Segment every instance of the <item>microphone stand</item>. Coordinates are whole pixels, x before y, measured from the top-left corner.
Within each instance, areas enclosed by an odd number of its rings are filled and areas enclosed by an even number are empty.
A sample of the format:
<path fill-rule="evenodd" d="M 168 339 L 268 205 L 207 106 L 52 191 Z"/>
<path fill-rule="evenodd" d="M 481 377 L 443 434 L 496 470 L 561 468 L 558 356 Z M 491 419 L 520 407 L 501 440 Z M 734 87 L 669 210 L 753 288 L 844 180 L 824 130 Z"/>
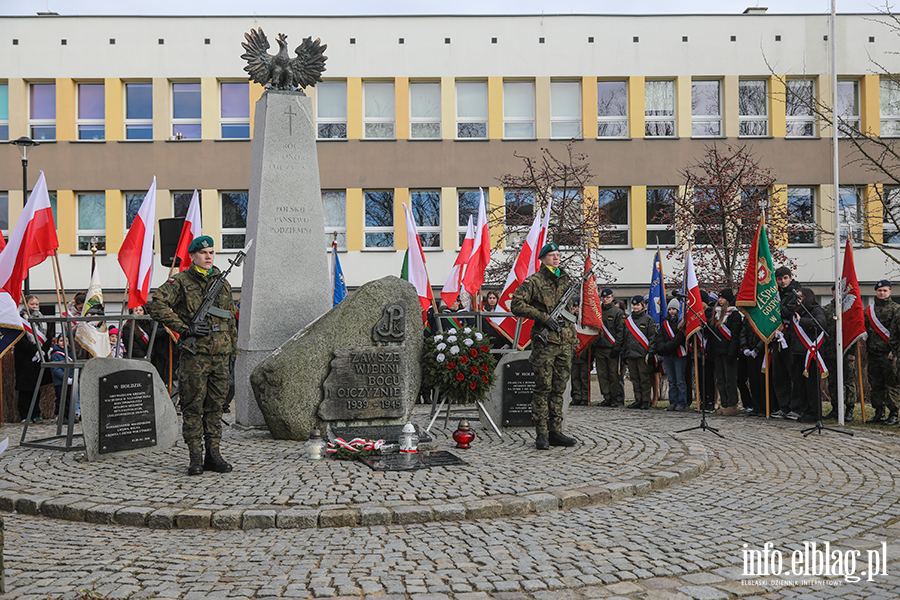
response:
<path fill-rule="evenodd" d="M 724 436 L 720 434 L 718 429 L 708 425 L 706 418 L 706 402 L 705 395 L 706 379 L 705 375 L 707 367 L 708 356 L 704 361 L 703 370 L 703 387 L 704 393 L 699 400 L 701 412 L 701 421 L 698 426 L 676 431 L 674 433 L 681 433 L 695 430 L 710 431 L 724 440 Z M 708 330 L 716 336 L 717 340 L 722 341 L 718 333 L 707 325 L 704 318 L 702 321 L 704 324 L 703 329 Z M 698 320 L 701 320 L 700 316 L 687 301 L 684 304 Z M 699 389 L 700 382 L 695 382 Z M 684 296 L 680 294 L 674 297 L 683 297 Z M 697 351 L 695 346 L 695 353 Z"/>
<path fill-rule="evenodd" d="M 817 379 L 816 387 L 817 422 L 814 426 L 801 430 L 801 432 L 804 438 L 816 430 L 821 436 L 822 430 L 826 430 L 851 436 L 855 435 L 851 431 L 841 430 L 824 426 L 822 419 L 821 381 Z M 813 323 L 816 330 L 816 336 L 813 342 L 814 357 L 814 361 L 817 371 L 821 374 L 818 361 L 819 357 L 819 335 L 821 334 L 823 341 L 828 335 L 824 328 L 811 314 L 801 301 L 798 305 Z M 843 363 L 842 357 L 838 357 L 838 366 L 835 368 L 843 368 Z M 799 322 L 794 325 L 800 327 Z"/>

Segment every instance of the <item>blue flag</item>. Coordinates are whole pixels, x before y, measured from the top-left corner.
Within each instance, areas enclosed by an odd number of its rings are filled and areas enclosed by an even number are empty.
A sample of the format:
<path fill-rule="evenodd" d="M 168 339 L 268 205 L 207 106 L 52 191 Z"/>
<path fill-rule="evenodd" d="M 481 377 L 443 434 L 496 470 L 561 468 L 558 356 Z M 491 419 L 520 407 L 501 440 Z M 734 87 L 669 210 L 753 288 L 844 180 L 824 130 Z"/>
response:
<path fill-rule="evenodd" d="M 660 252 L 658 250 L 654 260 L 649 295 L 647 312 L 654 320 L 659 328 L 662 324 L 662 320 L 665 319 L 667 312 Z"/>
<path fill-rule="evenodd" d="M 334 281 L 333 292 L 333 306 L 335 306 L 341 302 L 348 294 L 342 270 L 339 262 L 336 241 L 332 242 L 333 272 L 333 277 Z"/>

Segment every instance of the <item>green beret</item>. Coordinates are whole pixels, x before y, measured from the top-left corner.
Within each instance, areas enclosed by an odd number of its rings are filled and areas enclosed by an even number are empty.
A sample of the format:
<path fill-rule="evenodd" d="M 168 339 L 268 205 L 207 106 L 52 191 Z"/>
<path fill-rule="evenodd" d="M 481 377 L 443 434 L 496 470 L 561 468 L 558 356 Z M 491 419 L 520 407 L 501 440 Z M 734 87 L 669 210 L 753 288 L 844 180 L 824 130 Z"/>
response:
<path fill-rule="evenodd" d="M 212 238 L 204 235 L 196 237 L 191 243 L 188 249 L 188 253 L 193 253 L 201 250 L 207 248 L 213 248 L 214 246 Z"/>
<path fill-rule="evenodd" d="M 539 258 L 543 258 L 547 254 L 555 251 L 559 251 L 559 248 L 557 244 L 553 242 L 551 242 L 544 245 L 541 250 L 539 254 Z"/>

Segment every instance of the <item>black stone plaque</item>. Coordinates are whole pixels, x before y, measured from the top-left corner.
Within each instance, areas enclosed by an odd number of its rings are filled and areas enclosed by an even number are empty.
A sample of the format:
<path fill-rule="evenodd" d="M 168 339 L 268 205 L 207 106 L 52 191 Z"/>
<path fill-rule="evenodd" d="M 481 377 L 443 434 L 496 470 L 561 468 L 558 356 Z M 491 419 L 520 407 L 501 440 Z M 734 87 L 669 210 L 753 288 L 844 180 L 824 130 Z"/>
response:
<path fill-rule="evenodd" d="M 157 440 L 156 423 L 152 373 L 138 370 L 126 370 L 116 372 L 100 378 L 99 393 L 99 454 L 156 446 Z"/>
<path fill-rule="evenodd" d="M 324 398 L 318 409 L 319 418 L 328 421 L 342 420 L 346 421 L 404 417 L 403 377 L 406 357 L 399 347 L 353 347 L 335 349 L 330 372 L 323 384 Z"/>
<path fill-rule="evenodd" d="M 502 410 L 501 420 L 504 427 L 529 427 L 533 425 L 532 416 L 532 396 L 535 384 L 535 376 L 533 367 L 528 359 L 507 362 L 503 367 Z"/>
<path fill-rule="evenodd" d="M 397 471 L 414 470 L 435 467 L 444 467 L 468 464 L 452 453 L 444 451 L 429 452 L 404 453 L 359 457 L 359 460 L 368 465 L 372 470 L 381 471 Z"/>
<path fill-rule="evenodd" d="M 383 440 L 389 444 L 397 444 L 399 436 L 403 429 L 403 425 L 389 425 L 379 426 L 344 427 L 336 427 L 329 430 L 329 439 L 332 441 L 338 437 L 348 442 L 355 438 L 359 438 L 372 441 Z M 419 443 L 429 443 L 433 441 L 430 435 L 423 430 L 416 423 L 415 427 L 419 438 Z"/>

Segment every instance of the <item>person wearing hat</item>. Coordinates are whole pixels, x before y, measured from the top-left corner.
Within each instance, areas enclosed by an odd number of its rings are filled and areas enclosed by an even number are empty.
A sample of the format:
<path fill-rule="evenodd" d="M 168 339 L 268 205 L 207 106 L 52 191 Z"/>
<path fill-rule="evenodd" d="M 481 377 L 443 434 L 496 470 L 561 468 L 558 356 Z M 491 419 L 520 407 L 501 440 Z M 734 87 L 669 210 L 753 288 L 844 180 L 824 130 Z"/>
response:
<path fill-rule="evenodd" d="M 559 267 L 560 253 L 557 244 L 552 242 L 543 246 L 539 254 L 542 266 L 538 271 L 527 278 L 514 292 L 510 306 L 512 314 L 534 320 L 531 335 L 532 352 L 530 360 L 535 372 L 535 386 L 532 398 L 532 416 L 536 431 L 536 449 L 546 450 L 553 446 L 574 446 L 578 441 L 562 433 L 564 415 L 563 408 L 563 395 L 570 376 L 573 351 L 576 344 L 576 334 L 573 319 L 551 320 L 550 314 L 566 293 L 571 284 L 569 276 Z M 547 343 L 538 335 L 542 332 L 547 332 Z M 571 314 L 574 305 L 570 302 L 566 309 Z"/>
<path fill-rule="evenodd" d="M 654 368 L 651 358 L 656 354 L 656 344 L 657 330 L 655 320 L 646 312 L 646 303 L 643 296 L 635 295 L 632 299 L 632 313 L 625 320 L 625 329 L 622 354 L 627 363 L 629 373 L 633 386 L 635 401 L 626 408 L 633 409 L 649 409 L 652 397 L 652 379 Z"/>
<path fill-rule="evenodd" d="M 741 353 L 740 341 L 742 318 L 734 304 L 734 292 L 729 288 L 724 288 L 719 293 L 707 346 L 707 353 L 712 357 L 716 375 L 716 383 L 719 393 L 720 407 L 715 413 L 724 416 L 734 416 L 739 414 L 738 401 L 737 376 L 738 369 L 737 360 Z"/>
<path fill-rule="evenodd" d="M 900 406 L 900 380 L 896 358 L 900 353 L 900 316 L 898 312 L 899 307 L 891 298 L 892 288 L 891 281 L 881 280 L 875 284 L 876 297 L 873 304 L 865 308 L 865 322 L 867 335 L 868 377 L 870 385 L 870 401 L 877 412 L 871 422 L 893 425 L 898 424 L 898 406 Z"/>
<path fill-rule="evenodd" d="M 669 404 L 668 411 L 684 411 L 688 404 L 688 398 L 686 374 L 688 355 L 685 343 L 685 333 L 679 326 L 680 301 L 674 298 L 668 302 L 667 314 L 657 334 L 657 353 L 662 359 L 664 370 L 669 381 Z"/>
<path fill-rule="evenodd" d="M 196 355 L 186 350 L 180 353 L 179 378 L 179 392 L 183 418 L 183 435 L 190 454 L 189 475 L 200 475 L 205 469 L 222 473 L 231 472 L 232 466 L 222 458 L 220 451 L 222 414 L 229 387 L 230 358 L 237 351 L 237 333 L 234 315 L 235 311 L 231 287 L 226 281 L 210 310 L 207 322 L 193 323 L 193 318 L 199 308 L 208 289 L 221 273 L 213 263 L 215 254 L 212 239 L 208 236 L 199 236 L 193 240 L 188 249 L 192 263 L 190 267 L 171 278 L 156 291 L 149 305 L 150 313 L 153 318 L 180 335 L 180 339 L 195 338 Z M 202 444 L 205 439 L 206 453 L 204 458 Z"/>
<path fill-rule="evenodd" d="M 624 406 L 624 395 L 620 375 L 620 358 L 624 339 L 625 313 L 615 302 L 615 298 L 612 289 L 605 288 L 600 292 L 603 328 L 593 345 L 594 354 L 599 386 L 604 400 L 598 406 L 605 407 L 619 407 Z"/>

